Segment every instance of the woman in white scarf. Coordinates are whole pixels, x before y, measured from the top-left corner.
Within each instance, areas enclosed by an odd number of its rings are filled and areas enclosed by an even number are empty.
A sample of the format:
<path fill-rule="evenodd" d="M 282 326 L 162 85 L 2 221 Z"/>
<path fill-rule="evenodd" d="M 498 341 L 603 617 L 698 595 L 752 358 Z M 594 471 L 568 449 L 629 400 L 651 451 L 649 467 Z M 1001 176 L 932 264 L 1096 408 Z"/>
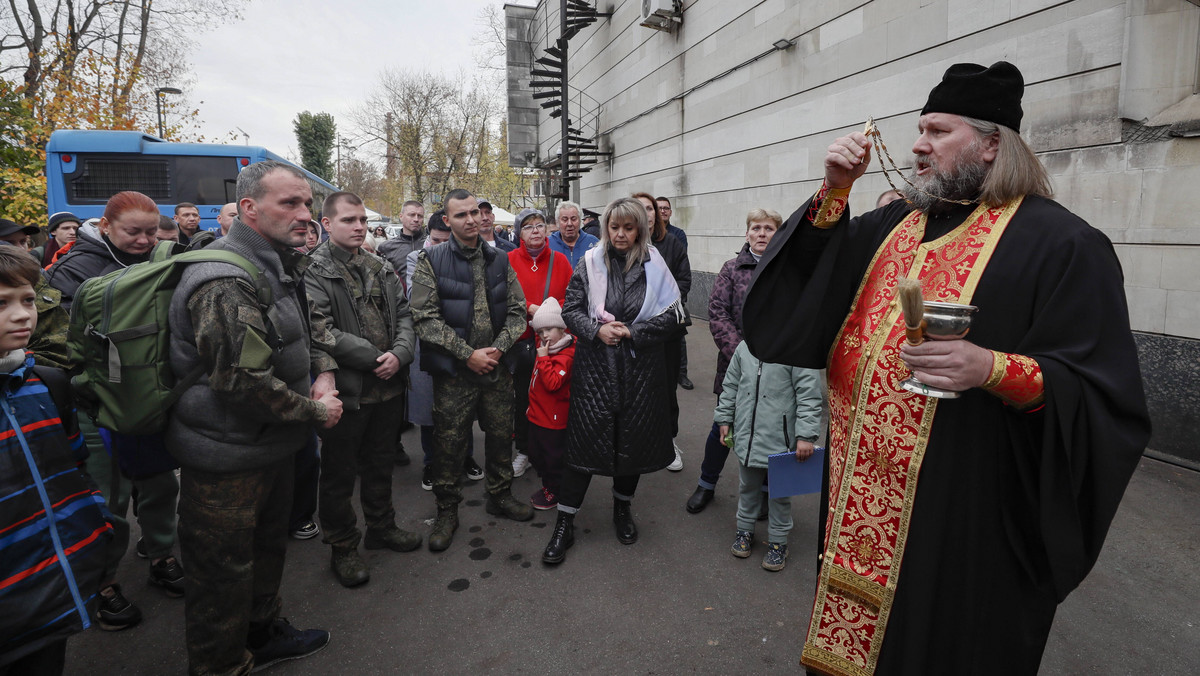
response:
<path fill-rule="evenodd" d="M 631 516 L 631 501 L 641 475 L 667 467 L 675 458 L 667 419 L 668 411 L 663 343 L 679 337 L 684 317 L 679 290 L 663 258 L 651 244 L 645 210 L 636 199 L 624 198 L 609 204 L 602 218 L 601 244 L 588 251 L 575 270 L 567 289 L 562 319 L 577 339 L 567 431 L 567 445 L 556 526 L 542 559 L 547 563 L 561 563 L 574 540 L 573 522 L 593 475 L 613 476 L 614 519 L 618 540 L 624 544 L 636 543 L 639 534 Z"/>

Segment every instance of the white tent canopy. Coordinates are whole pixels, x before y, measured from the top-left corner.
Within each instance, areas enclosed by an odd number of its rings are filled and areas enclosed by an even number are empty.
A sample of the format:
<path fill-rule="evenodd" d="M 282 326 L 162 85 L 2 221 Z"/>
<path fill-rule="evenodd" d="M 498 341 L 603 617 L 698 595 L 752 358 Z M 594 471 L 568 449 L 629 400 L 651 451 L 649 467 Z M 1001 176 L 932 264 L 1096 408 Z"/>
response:
<path fill-rule="evenodd" d="M 493 206 L 493 213 L 495 217 L 495 225 L 512 226 L 515 222 L 515 215 L 508 211 L 499 207 Z"/>

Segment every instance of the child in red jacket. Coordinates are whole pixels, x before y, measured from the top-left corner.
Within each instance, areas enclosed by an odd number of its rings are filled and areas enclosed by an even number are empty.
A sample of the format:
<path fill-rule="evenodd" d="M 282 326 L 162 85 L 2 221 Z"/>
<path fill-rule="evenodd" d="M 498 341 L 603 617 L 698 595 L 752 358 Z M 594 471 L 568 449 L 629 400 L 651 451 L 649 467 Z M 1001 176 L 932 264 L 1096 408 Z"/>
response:
<path fill-rule="evenodd" d="M 570 377 L 575 350 L 574 337 L 567 333 L 561 314 L 561 306 L 555 298 L 549 296 L 532 317 L 531 326 L 538 338 L 535 364 L 529 387 L 529 406 L 527 413 L 529 424 L 528 457 L 542 479 L 543 487 L 533 494 L 530 501 L 536 510 L 556 509 L 566 441 L 566 428 L 570 394 Z"/>

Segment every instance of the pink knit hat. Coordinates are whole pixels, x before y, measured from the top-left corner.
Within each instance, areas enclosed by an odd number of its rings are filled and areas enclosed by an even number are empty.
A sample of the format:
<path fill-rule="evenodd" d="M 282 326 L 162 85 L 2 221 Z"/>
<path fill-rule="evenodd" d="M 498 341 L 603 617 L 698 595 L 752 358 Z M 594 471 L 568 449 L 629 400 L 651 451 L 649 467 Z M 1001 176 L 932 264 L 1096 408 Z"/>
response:
<path fill-rule="evenodd" d="M 540 306 L 534 315 L 531 321 L 532 330 L 537 331 L 544 328 L 558 327 L 565 330 L 567 328 L 561 316 L 562 309 L 558 301 L 553 297 L 548 297 Z"/>

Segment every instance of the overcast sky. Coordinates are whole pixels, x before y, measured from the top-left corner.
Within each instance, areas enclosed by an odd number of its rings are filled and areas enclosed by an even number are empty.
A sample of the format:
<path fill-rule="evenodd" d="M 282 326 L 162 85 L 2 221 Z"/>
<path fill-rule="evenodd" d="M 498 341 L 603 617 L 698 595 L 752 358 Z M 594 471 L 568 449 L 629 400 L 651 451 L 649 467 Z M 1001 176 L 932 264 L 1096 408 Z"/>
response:
<path fill-rule="evenodd" d="M 191 104 L 200 110 L 200 131 L 208 140 L 223 139 L 229 131 L 237 133 L 236 143 L 245 142 L 237 127 L 249 134 L 249 144 L 263 146 L 290 159 L 298 156 L 292 123 L 299 111 L 328 112 L 337 119 L 339 132 L 346 136 L 353 132 L 345 113 L 373 88 L 384 67 L 442 71 L 452 74 L 461 69 L 469 73 L 476 69 L 475 46 L 480 29 L 480 13 L 487 4 L 502 5 L 499 0 L 250 0 L 240 20 L 216 27 L 211 32 L 195 35 L 191 63 L 197 81 L 189 93 Z M 536 4 L 531 0 L 510 0 L 510 4 Z"/>

